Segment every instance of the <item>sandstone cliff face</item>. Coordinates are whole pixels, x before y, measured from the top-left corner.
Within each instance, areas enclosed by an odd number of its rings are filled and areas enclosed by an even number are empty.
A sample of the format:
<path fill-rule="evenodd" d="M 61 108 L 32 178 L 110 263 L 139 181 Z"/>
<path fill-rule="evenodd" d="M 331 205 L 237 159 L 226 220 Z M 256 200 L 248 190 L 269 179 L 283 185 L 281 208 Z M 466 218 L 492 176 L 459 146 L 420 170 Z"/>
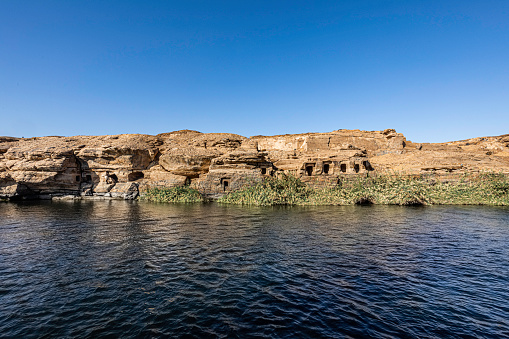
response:
<path fill-rule="evenodd" d="M 220 194 L 261 180 L 266 176 L 272 176 L 284 172 L 293 174 L 312 185 L 335 185 L 340 177 L 390 172 L 397 172 L 413 175 L 432 174 L 446 176 L 487 171 L 509 173 L 509 135 L 486 137 L 436 144 L 418 144 L 407 141 L 405 137 L 391 129 L 382 131 L 339 130 L 327 133 L 311 133 L 292 135 L 244 137 L 236 134 L 216 133 L 205 134 L 187 130 L 155 135 L 129 135 L 20 138 L 0 137 L 0 198 L 49 198 L 67 195 L 134 199 L 139 191 L 152 187 L 166 187 L 190 185 L 205 194 Z"/>

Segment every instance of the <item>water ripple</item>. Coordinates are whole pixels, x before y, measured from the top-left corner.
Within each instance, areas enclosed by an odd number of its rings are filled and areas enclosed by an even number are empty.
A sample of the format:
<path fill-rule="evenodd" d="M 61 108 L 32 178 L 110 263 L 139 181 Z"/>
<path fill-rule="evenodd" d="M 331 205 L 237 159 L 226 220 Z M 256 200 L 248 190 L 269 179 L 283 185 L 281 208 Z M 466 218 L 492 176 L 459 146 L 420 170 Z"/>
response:
<path fill-rule="evenodd" d="M 27 202 L 15 204 L 0 204 L 0 337 L 205 337 L 344 338 L 371 337 L 492 338 L 509 337 L 509 209 L 494 207 L 453 207 L 407 208 L 384 206 L 261 208 L 213 205 L 172 205 L 109 201 L 94 202 Z"/>

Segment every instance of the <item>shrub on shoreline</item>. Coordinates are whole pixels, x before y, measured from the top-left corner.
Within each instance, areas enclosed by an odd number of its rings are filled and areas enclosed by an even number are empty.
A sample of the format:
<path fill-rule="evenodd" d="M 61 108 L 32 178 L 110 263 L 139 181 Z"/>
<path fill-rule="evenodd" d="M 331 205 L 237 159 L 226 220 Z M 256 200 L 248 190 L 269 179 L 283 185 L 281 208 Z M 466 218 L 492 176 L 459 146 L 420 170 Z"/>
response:
<path fill-rule="evenodd" d="M 484 205 L 509 206 L 509 177 L 503 174 L 489 173 L 476 176 L 466 175 L 454 182 L 443 182 L 432 179 L 410 177 L 398 175 L 382 175 L 375 177 L 359 177 L 352 180 L 340 181 L 336 187 L 330 188 L 311 188 L 294 176 L 288 175 L 267 178 L 260 182 L 245 187 L 239 190 L 230 192 L 218 200 L 219 203 L 262 206 L 285 205 L 338 205 L 373 204 L 410 206 L 417 205 Z M 169 188 L 153 188 L 148 190 L 141 195 L 140 200 L 171 203 L 183 203 L 204 202 L 205 198 L 196 190 L 186 186 Z"/>
<path fill-rule="evenodd" d="M 265 206 L 280 205 L 299 205 L 306 201 L 313 192 L 313 190 L 297 178 L 287 175 L 283 175 L 277 178 L 273 177 L 266 178 L 262 181 L 253 185 L 247 186 L 240 190 L 231 192 L 218 200 L 222 203 Z"/>
<path fill-rule="evenodd" d="M 185 186 L 183 187 L 161 188 L 152 188 L 147 190 L 140 196 L 140 200 L 156 202 L 173 203 L 188 203 L 203 202 L 204 200 L 203 196 L 196 190 Z"/>
<path fill-rule="evenodd" d="M 333 188 L 314 189 L 307 186 L 297 178 L 285 175 L 278 178 L 267 178 L 263 182 L 229 193 L 218 201 L 222 203 L 265 206 L 278 205 L 337 205 L 370 204 L 397 205 L 405 206 L 442 204 L 455 205 L 490 205 L 509 206 L 509 178 L 501 174 L 488 173 L 477 176 L 464 176 L 459 181 L 452 183 L 436 181 L 431 179 L 407 177 L 398 175 L 384 175 L 376 177 L 358 178 L 351 181 L 344 181 Z"/>

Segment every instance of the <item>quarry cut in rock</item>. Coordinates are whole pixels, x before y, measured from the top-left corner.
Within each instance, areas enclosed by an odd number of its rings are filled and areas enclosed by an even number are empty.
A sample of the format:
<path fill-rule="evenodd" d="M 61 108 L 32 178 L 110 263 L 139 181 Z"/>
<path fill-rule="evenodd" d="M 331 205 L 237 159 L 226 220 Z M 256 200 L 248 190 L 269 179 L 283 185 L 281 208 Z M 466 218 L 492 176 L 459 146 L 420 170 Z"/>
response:
<path fill-rule="evenodd" d="M 509 135 L 476 138 L 445 143 L 413 143 L 392 129 L 382 131 L 338 130 L 327 133 L 310 133 L 289 135 L 244 137 L 236 134 L 220 133 L 202 133 L 188 130 L 152 135 L 129 134 L 106 136 L 41 137 L 27 138 L 0 137 L 0 199 L 80 199 L 134 199 L 146 189 L 157 187 L 189 186 L 198 190 L 205 196 L 217 197 L 227 192 L 261 181 L 265 177 L 278 175 L 282 173 L 292 174 L 311 186 L 317 187 L 337 185 L 340 180 L 360 176 L 395 173 L 413 176 L 433 175 L 444 179 L 457 178 L 465 173 L 498 172 L 509 174 Z"/>

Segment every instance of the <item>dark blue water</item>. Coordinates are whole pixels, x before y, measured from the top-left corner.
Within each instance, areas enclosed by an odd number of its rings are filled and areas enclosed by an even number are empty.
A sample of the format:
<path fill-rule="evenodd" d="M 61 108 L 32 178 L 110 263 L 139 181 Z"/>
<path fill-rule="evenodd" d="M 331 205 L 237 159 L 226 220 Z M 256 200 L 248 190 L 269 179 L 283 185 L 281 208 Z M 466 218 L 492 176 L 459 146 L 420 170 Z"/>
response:
<path fill-rule="evenodd" d="M 256 208 L 214 205 L 165 205 L 119 201 L 101 202 L 41 202 L 0 204 L 0 337 L 90 337 L 317 337 L 473 337 L 509 338 L 509 209 L 493 207 L 420 207 L 365 206 L 294 208 Z"/>

